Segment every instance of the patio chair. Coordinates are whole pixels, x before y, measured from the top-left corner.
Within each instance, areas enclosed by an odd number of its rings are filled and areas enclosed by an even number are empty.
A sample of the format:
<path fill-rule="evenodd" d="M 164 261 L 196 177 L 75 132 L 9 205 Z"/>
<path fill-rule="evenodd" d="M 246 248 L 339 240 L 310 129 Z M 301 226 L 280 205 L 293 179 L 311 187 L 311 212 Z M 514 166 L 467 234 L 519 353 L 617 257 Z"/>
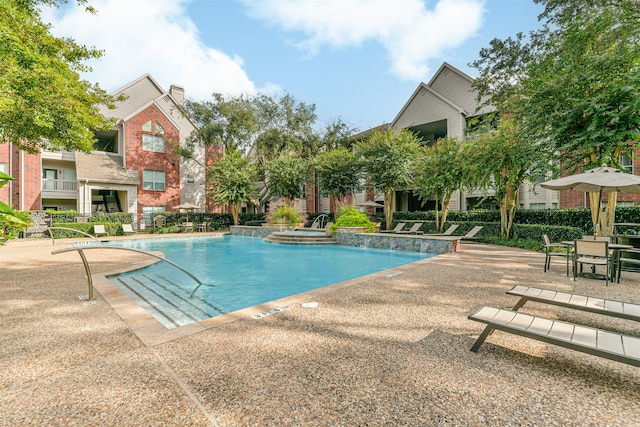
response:
<path fill-rule="evenodd" d="M 619 251 L 616 260 L 615 274 L 617 283 L 620 283 L 621 273 L 622 271 L 633 272 L 640 272 L 640 249 L 632 249 L 624 249 Z"/>
<path fill-rule="evenodd" d="M 184 222 L 182 225 L 182 231 L 185 232 L 189 231 L 192 232 L 194 231 L 194 226 L 193 222 Z"/>
<path fill-rule="evenodd" d="M 449 228 L 442 233 L 425 233 L 425 235 L 440 236 L 450 236 L 459 226 L 459 224 L 452 224 Z"/>
<path fill-rule="evenodd" d="M 132 224 L 122 224 L 122 228 L 125 235 L 134 234 L 137 232 L 132 228 Z"/>
<path fill-rule="evenodd" d="M 595 273 L 595 266 L 604 266 L 606 271 L 605 274 L 606 286 L 608 286 L 610 271 L 611 258 L 607 241 L 599 240 L 576 240 L 574 246 L 573 276 L 575 281 L 578 274 L 578 264 L 580 267 L 580 273 L 582 273 L 583 267 L 585 264 L 591 266 Z"/>
<path fill-rule="evenodd" d="M 397 231 L 397 233 L 402 234 L 423 234 L 423 232 L 418 230 L 422 227 L 423 223 L 414 223 L 409 230 L 401 230 Z"/>
<path fill-rule="evenodd" d="M 462 240 L 473 240 L 477 239 L 476 234 L 484 227 L 482 226 L 474 226 L 476 227 L 472 228 L 469 232 L 462 236 L 461 237 Z"/>
<path fill-rule="evenodd" d="M 552 257 L 562 257 L 566 258 L 566 275 L 569 276 L 569 263 L 571 255 L 571 246 L 561 243 L 551 243 L 549 238 L 547 234 L 543 234 L 543 238 L 545 246 L 545 259 L 544 272 L 550 271 L 550 263 Z M 558 248 L 565 249 L 560 252 L 554 250 Z"/>
<path fill-rule="evenodd" d="M 397 233 L 403 229 L 405 227 L 406 223 L 402 222 L 403 223 L 398 223 L 393 229 L 389 230 L 382 230 L 379 232 L 384 233 Z"/>
<path fill-rule="evenodd" d="M 108 236 L 108 234 L 105 229 L 105 226 L 102 224 L 97 224 L 93 226 L 94 231 L 94 235 L 97 237 L 101 235 Z"/>

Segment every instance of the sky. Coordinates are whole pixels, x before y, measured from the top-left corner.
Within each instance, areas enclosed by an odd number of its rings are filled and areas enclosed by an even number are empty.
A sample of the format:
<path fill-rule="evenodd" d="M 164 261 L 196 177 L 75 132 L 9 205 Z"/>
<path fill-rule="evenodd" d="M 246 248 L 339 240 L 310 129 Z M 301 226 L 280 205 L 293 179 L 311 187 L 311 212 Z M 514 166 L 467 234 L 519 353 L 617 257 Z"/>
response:
<path fill-rule="evenodd" d="M 51 32 L 58 37 L 72 37 L 76 42 L 103 50 L 103 58 L 86 62 L 94 70 L 81 76 L 111 93 L 148 72 L 167 92 L 171 84 L 184 86 L 186 98 L 198 101 L 209 100 L 214 92 L 232 96 L 261 93 L 277 97 L 287 93 L 306 104 L 315 104 L 319 129 L 338 118 L 359 132 L 392 121 L 421 82 L 428 83 L 444 61 L 475 78 L 477 71 L 468 65 L 493 38 L 504 38 L 537 29 L 540 25 L 536 19 L 542 8 L 531 0 L 88 0 L 98 13 L 92 16 L 73 1 L 60 8 L 43 10 L 42 19 L 52 25 Z"/>

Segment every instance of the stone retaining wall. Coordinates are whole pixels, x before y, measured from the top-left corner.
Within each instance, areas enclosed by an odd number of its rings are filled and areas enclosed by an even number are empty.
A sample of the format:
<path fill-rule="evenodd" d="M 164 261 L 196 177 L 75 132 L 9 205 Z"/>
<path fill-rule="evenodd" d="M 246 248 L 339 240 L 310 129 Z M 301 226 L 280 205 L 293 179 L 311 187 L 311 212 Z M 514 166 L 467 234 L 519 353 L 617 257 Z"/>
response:
<path fill-rule="evenodd" d="M 460 246 L 460 238 L 453 236 L 444 236 L 406 235 L 371 233 L 349 233 L 337 232 L 335 235 L 339 244 L 353 246 L 381 249 L 387 249 L 438 254 L 457 252 Z M 230 226 L 231 234 L 252 237 L 259 237 L 263 238 L 274 232 L 282 231 L 286 228 L 274 226 L 270 227 Z"/>
<path fill-rule="evenodd" d="M 339 244 L 380 249 L 387 249 L 437 254 L 450 253 L 458 251 L 460 244 L 460 237 L 434 237 L 419 235 L 403 235 L 389 234 L 367 233 L 341 233 L 339 232 L 335 234 Z"/>

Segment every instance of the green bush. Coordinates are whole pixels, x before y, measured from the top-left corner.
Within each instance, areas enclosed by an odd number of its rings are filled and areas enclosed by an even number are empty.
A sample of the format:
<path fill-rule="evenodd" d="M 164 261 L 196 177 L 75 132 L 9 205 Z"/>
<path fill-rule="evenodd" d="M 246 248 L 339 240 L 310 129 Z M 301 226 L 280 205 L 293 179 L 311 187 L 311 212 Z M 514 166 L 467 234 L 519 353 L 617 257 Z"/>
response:
<path fill-rule="evenodd" d="M 61 227 L 71 229 L 71 230 L 62 230 L 56 229 L 52 230 L 54 238 L 78 238 L 87 237 L 82 234 L 74 232 L 73 230 L 77 230 L 90 235 L 93 235 L 93 226 L 101 223 L 81 222 L 73 222 L 71 223 L 52 223 L 52 227 Z M 105 227 L 105 231 L 111 236 L 123 235 L 122 227 L 121 223 L 115 222 L 111 222 L 109 223 L 102 223 Z"/>
<path fill-rule="evenodd" d="M 375 230 L 375 223 L 370 220 L 366 214 L 357 210 L 353 208 L 349 208 L 344 211 L 341 215 L 330 228 L 330 233 L 335 233 L 337 227 L 366 227 L 366 232 L 373 233 Z"/>
<path fill-rule="evenodd" d="M 268 222 L 271 224 L 299 224 L 303 222 L 303 217 L 293 206 L 285 204 L 281 206 L 276 207 L 273 211 L 269 216 Z"/>

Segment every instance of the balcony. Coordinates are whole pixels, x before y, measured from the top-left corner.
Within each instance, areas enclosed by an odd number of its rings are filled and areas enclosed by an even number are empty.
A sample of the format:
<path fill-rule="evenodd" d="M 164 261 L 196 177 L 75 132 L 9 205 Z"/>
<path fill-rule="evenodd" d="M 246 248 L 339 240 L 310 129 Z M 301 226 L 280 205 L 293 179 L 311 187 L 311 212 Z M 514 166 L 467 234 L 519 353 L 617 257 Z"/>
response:
<path fill-rule="evenodd" d="M 48 179 L 42 179 L 42 198 L 68 198 L 77 199 L 77 180 Z"/>

